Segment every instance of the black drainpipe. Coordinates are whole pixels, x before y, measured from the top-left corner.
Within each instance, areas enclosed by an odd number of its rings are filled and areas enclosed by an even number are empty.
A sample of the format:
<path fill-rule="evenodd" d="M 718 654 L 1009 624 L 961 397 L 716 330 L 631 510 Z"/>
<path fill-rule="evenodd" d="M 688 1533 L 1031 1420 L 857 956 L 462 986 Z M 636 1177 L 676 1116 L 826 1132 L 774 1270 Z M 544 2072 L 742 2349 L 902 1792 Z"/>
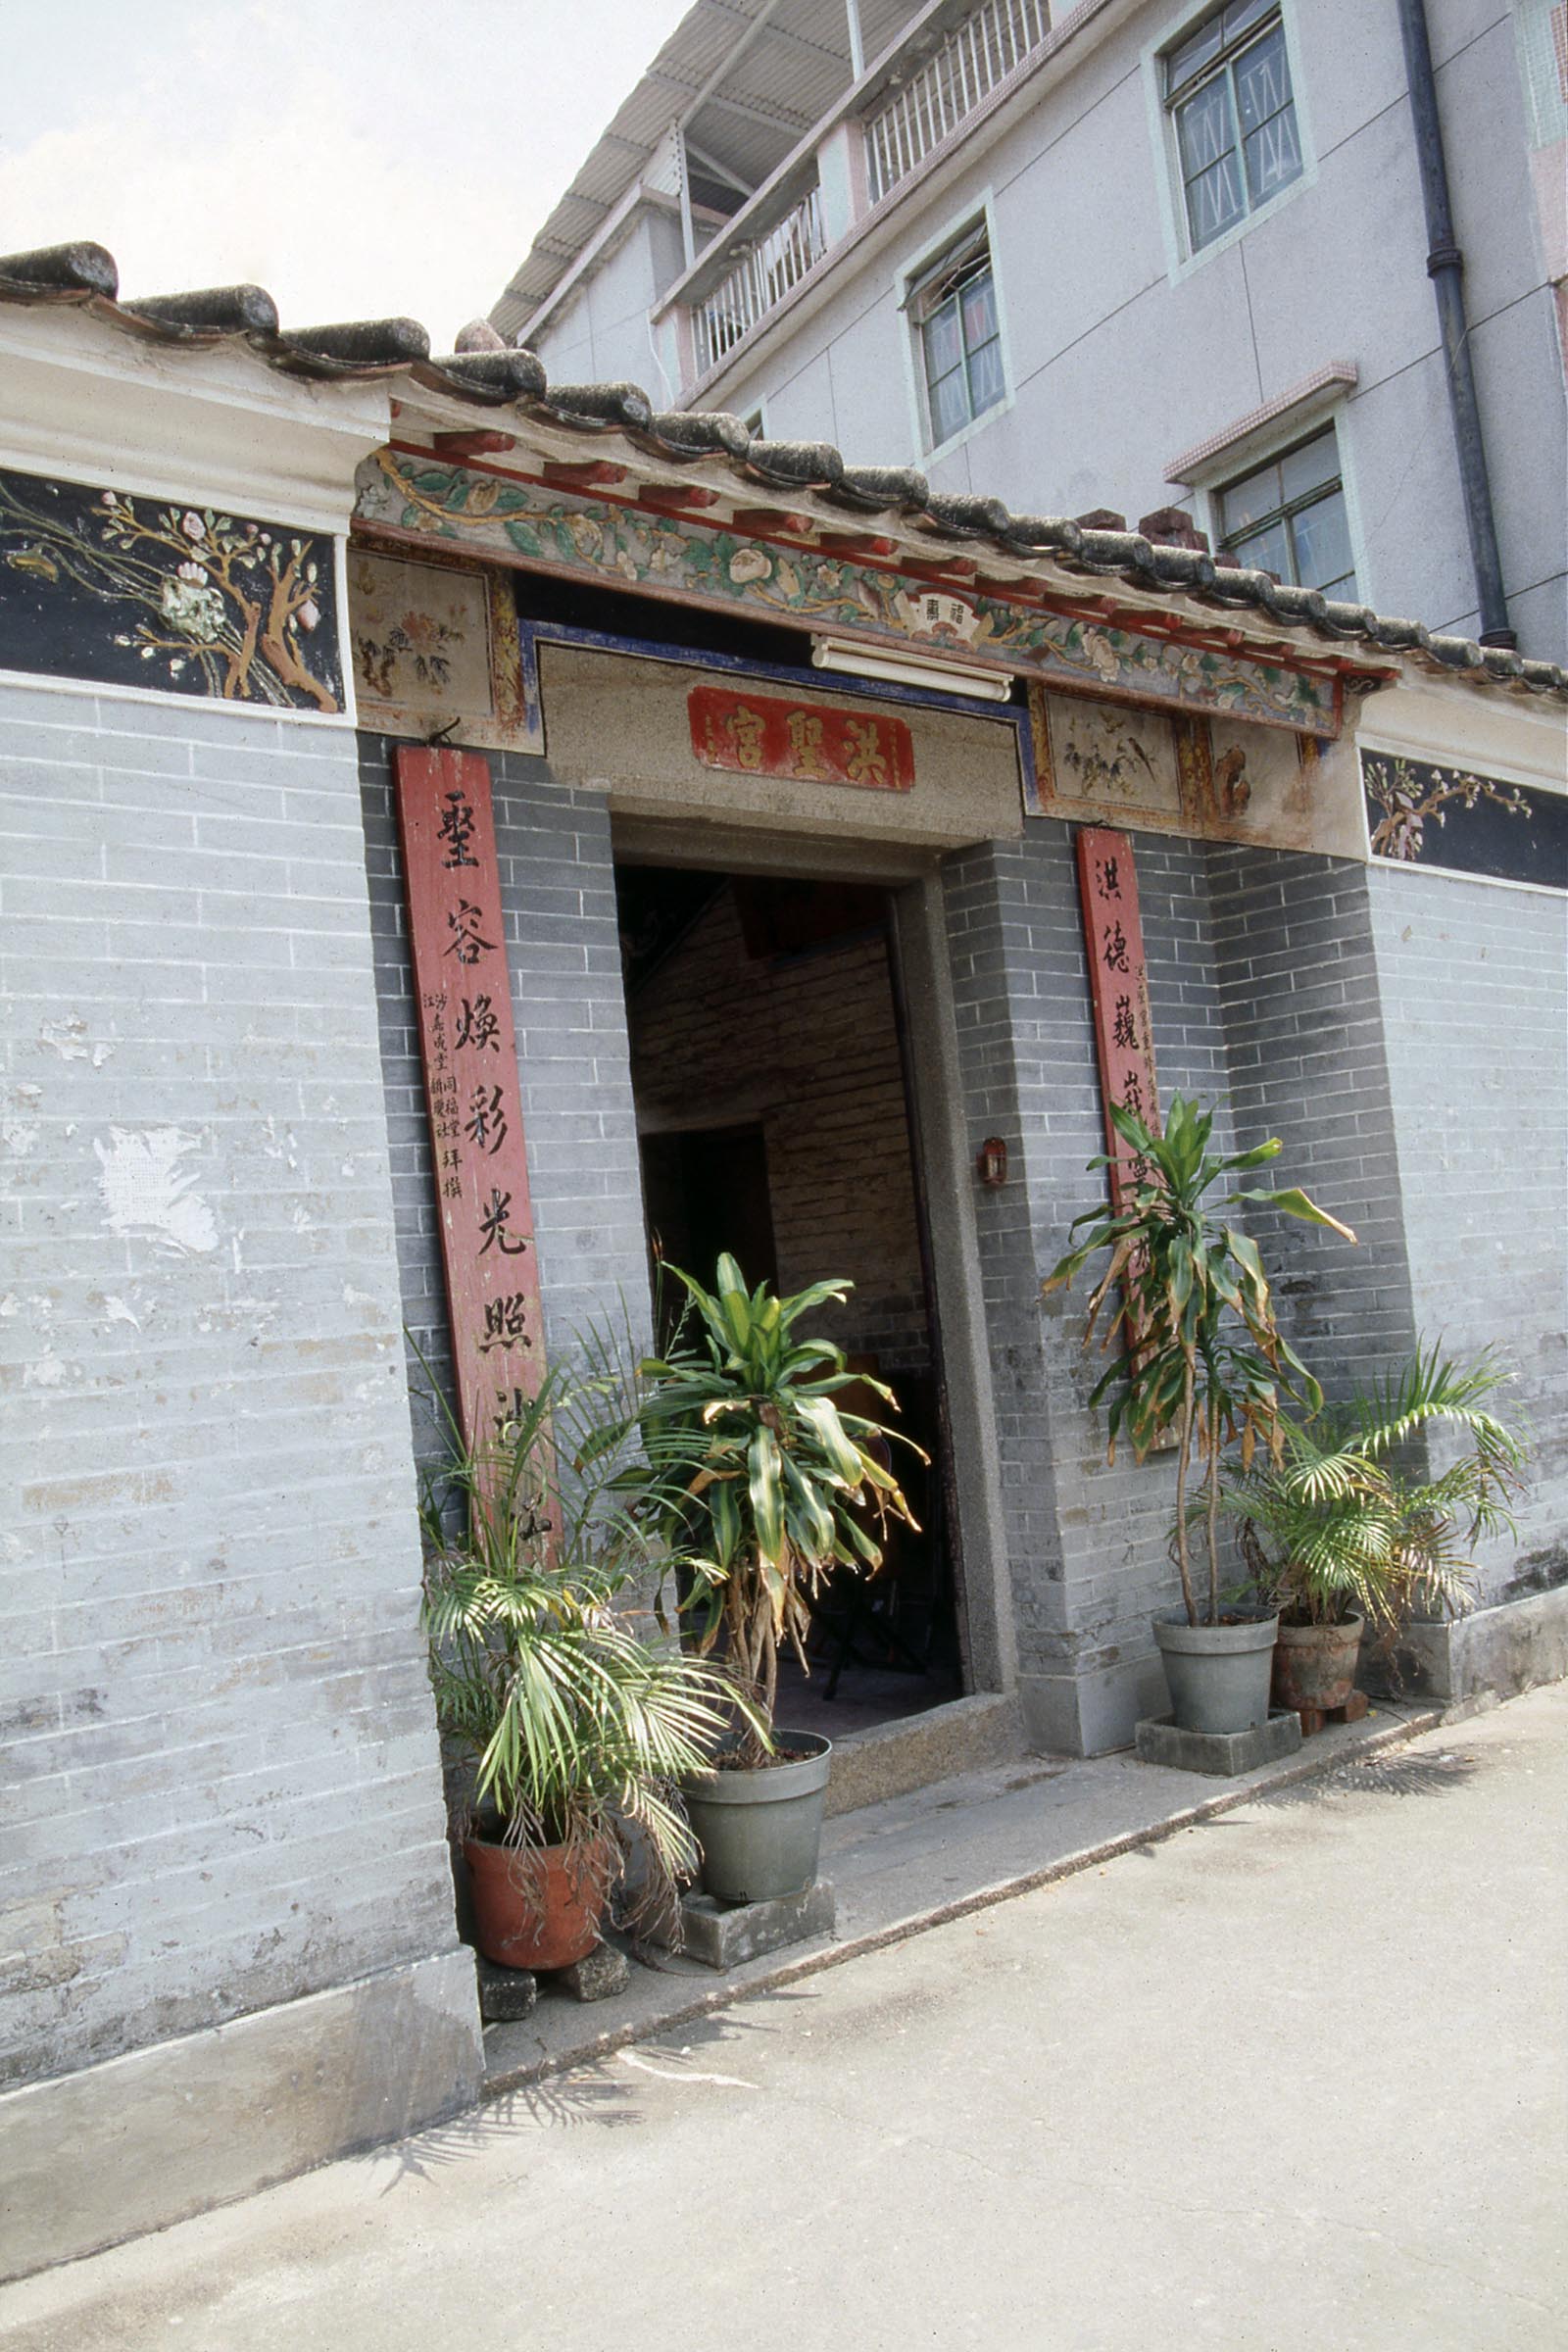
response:
<path fill-rule="evenodd" d="M 1434 285 L 1460 477 L 1481 618 L 1480 643 L 1513 649 L 1518 640 L 1509 623 L 1471 358 L 1462 285 L 1463 256 L 1454 239 L 1447 175 L 1424 0 L 1397 0 L 1429 242 L 1427 269 Z"/>

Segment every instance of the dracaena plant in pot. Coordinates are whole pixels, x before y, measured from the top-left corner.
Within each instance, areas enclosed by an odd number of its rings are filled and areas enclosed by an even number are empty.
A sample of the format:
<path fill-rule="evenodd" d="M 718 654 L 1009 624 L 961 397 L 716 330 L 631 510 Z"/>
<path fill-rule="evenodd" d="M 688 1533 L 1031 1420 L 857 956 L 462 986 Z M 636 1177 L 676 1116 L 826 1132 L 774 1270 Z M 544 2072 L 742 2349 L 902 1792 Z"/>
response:
<path fill-rule="evenodd" d="M 1387 1654 L 1412 1618 L 1457 1614 L 1474 1592 L 1472 1549 L 1481 1538 L 1514 1530 L 1509 1506 L 1526 1455 L 1523 1442 L 1490 1406 L 1510 1376 L 1490 1353 L 1460 1362 L 1434 1346 L 1326 1410 L 1308 1425 L 1289 1421 L 1280 1458 L 1259 1457 L 1227 1487 L 1223 1507 L 1240 1521 L 1240 1544 L 1258 1594 L 1281 1610 L 1272 1693 L 1277 1704 L 1315 1712 L 1343 1706 L 1349 1697 L 1364 1632 Z M 1399 1451 L 1429 1431 L 1446 1432 L 1454 1450 L 1446 1466 L 1424 1475 L 1400 1463 Z"/>
<path fill-rule="evenodd" d="M 1276 1459 L 1284 1446 L 1284 1398 L 1293 1395 L 1312 1413 L 1322 1401 L 1318 1386 L 1279 1329 L 1272 1288 L 1254 1243 L 1225 1212 L 1258 1204 L 1355 1237 L 1296 1187 L 1260 1192 L 1234 1183 L 1279 1156 L 1278 1138 L 1229 1155 L 1210 1151 L 1213 1112 L 1176 1094 L 1161 1135 L 1119 1104 L 1109 1114 L 1136 1171 L 1119 1209 L 1094 1207 L 1073 1221 L 1078 1240 L 1042 1286 L 1045 1295 L 1069 1284 L 1094 1255 L 1108 1251 L 1108 1260 L 1087 1306 L 1084 1345 L 1099 1331 L 1114 1358 L 1089 1399 L 1106 1407 L 1110 1460 L 1124 1435 L 1140 1461 L 1170 1431 L 1175 1436 L 1173 1553 L 1184 1604 L 1152 1620 L 1178 1725 L 1199 1732 L 1240 1732 L 1265 1722 L 1278 1609 L 1229 1603 L 1222 1591 L 1220 1534 L 1225 1456 L 1233 1448 L 1245 1468 L 1260 1453 Z M 1201 1526 L 1207 1575 L 1195 1574 L 1194 1516 Z M 1109 1155 L 1099 1155 L 1090 1169 L 1109 1168 Z"/>
<path fill-rule="evenodd" d="M 712 1291 L 675 1266 L 665 1270 L 685 1287 L 687 1309 L 664 1355 L 643 1367 L 652 1386 L 640 1413 L 649 1476 L 659 1495 L 658 1523 L 680 1590 L 683 1622 L 702 1656 L 721 1648 L 729 1668 L 754 1695 L 761 1725 L 743 1726 L 712 1771 L 686 1783 L 687 1804 L 703 1846 L 705 1889 L 731 1902 L 798 1893 L 814 1882 L 831 1746 L 820 1736 L 773 1729 L 780 1654 L 788 1645 L 804 1667 L 812 1601 L 834 1569 L 869 1574 L 881 1565 L 880 1530 L 890 1516 L 916 1524 L 891 1466 L 891 1444 L 912 1442 L 837 1401 L 848 1387 L 869 1388 L 893 1406 L 892 1392 L 848 1371 L 843 1351 L 826 1339 L 799 1334 L 803 1319 L 846 1297 L 852 1285 L 833 1279 L 782 1298 L 763 1284 L 749 1291 L 735 1259 L 719 1256 Z"/>
<path fill-rule="evenodd" d="M 650 1568 L 646 1533 L 618 1491 L 636 1400 L 603 1349 L 595 1371 L 554 1371 L 495 1445 L 476 1454 L 448 1420 L 449 1462 L 423 1481 L 424 1618 L 439 1725 L 466 1780 L 459 1824 L 472 1889 L 477 1945 L 502 1967 L 565 1967 L 594 1948 L 613 1892 L 633 1872 L 631 1919 L 672 1936 L 678 1886 L 694 1877 L 698 1852 L 678 1794 L 681 1779 L 704 1766 L 747 1703 L 722 1670 L 683 1651 L 631 1604 Z"/>

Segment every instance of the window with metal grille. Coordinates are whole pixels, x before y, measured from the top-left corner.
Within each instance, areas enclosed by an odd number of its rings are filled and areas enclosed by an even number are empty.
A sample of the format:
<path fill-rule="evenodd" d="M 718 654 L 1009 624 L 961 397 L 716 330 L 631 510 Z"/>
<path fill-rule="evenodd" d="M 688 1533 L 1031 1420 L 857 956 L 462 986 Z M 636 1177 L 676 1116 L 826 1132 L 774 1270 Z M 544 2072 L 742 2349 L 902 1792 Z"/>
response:
<path fill-rule="evenodd" d="M 1165 55 L 1165 103 L 1172 120 L 1190 244 L 1195 251 L 1212 242 L 1300 175 L 1302 153 L 1279 0 L 1229 0 Z"/>
<path fill-rule="evenodd" d="M 1318 589 L 1328 597 L 1354 602 L 1357 589 L 1335 429 L 1333 425 L 1215 492 L 1220 545 L 1247 565 L 1272 572 L 1283 582 Z"/>
<path fill-rule="evenodd" d="M 1005 390 L 994 271 L 985 228 L 970 231 L 915 282 L 906 301 L 919 342 L 923 372 L 930 447 L 939 447 L 984 412 L 1002 402 Z"/>

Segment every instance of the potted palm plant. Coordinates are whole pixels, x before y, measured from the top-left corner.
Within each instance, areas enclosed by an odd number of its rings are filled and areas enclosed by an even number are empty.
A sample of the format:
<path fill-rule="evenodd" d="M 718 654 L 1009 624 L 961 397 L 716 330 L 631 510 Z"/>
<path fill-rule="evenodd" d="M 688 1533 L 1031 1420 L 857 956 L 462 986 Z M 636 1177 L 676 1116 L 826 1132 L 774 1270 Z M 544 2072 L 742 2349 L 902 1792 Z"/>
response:
<path fill-rule="evenodd" d="M 652 1384 L 640 1416 L 649 1473 L 661 1500 L 656 1514 L 700 1656 L 722 1645 L 728 1667 L 755 1696 L 758 1720 L 742 1728 L 710 1771 L 686 1783 L 686 1801 L 704 1850 L 703 1883 L 709 1893 L 736 1902 L 798 1893 L 814 1882 L 832 1743 L 817 1735 L 773 1730 L 780 1654 L 787 1644 L 803 1665 L 813 1598 L 835 1566 L 869 1573 L 882 1563 L 878 1533 L 890 1516 L 916 1523 L 889 1463 L 888 1442 L 901 1434 L 834 1402 L 846 1387 L 868 1387 L 893 1405 L 890 1390 L 848 1371 L 843 1352 L 826 1339 L 800 1336 L 797 1327 L 807 1315 L 849 1295 L 849 1282 L 829 1280 L 783 1298 L 761 1284 L 749 1292 L 734 1257 L 718 1258 L 713 1292 L 675 1266 L 665 1269 L 684 1286 L 689 1307 L 664 1356 L 643 1367 Z"/>
<path fill-rule="evenodd" d="M 1112 1126 L 1135 1158 L 1122 1208 L 1094 1207 L 1073 1221 L 1072 1233 L 1089 1228 L 1042 1285 L 1043 1296 L 1069 1284 L 1094 1254 L 1108 1250 L 1109 1260 L 1087 1307 L 1084 1346 L 1099 1330 L 1116 1357 L 1091 1394 L 1091 1406 L 1106 1405 L 1110 1460 L 1124 1431 L 1138 1458 L 1175 1430 L 1174 1554 L 1184 1605 L 1152 1619 L 1178 1725 L 1211 1733 L 1244 1731 L 1265 1722 L 1278 1610 L 1224 1603 L 1221 1591 L 1220 1523 L 1224 1453 L 1233 1445 L 1249 1468 L 1258 1452 L 1277 1458 L 1284 1445 L 1283 1398 L 1292 1394 L 1314 1412 L 1322 1401 L 1317 1384 L 1279 1330 L 1272 1291 L 1254 1243 L 1220 1212 L 1257 1203 L 1356 1238 L 1298 1190 L 1218 1189 L 1275 1159 L 1283 1147 L 1273 1138 L 1243 1153 L 1224 1155 L 1209 1151 L 1214 1116 L 1196 1102 L 1175 1095 L 1162 1136 L 1121 1105 L 1111 1107 Z M 1209 1571 L 1201 1599 L 1194 1578 L 1192 1479 L 1195 1462 L 1204 1466 L 1200 1504 Z M 1104 1153 L 1090 1163 L 1091 1170 L 1111 1166 Z"/>
<path fill-rule="evenodd" d="M 1309 1427 L 1287 1422 L 1283 1457 L 1259 1459 L 1227 1489 L 1223 1506 L 1240 1519 L 1240 1544 L 1257 1592 L 1281 1610 L 1273 1672 L 1275 1703 L 1307 1712 L 1325 1712 L 1348 1703 L 1364 1631 L 1388 1648 L 1411 1617 L 1458 1614 L 1474 1590 L 1472 1548 L 1481 1537 L 1514 1529 L 1507 1501 L 1517 1487 L 1525 1446 L 1488 1406 L 1509 1377 L 1489 1353 L 1462 1364 L 1433 1348 L 1323 1414 Z M 1463 1440 L 1448 1466 L 1425 1478 L 1400 1470 L 1396 1450 L 1438 1424 Z"/>
<path fill-rule="evenodd" d="M 655 1917 L 667 1937 L 678 1886 L 694 1875 L 698 1852 L 677 1792 L 683 1777 L 702 1769 L 746 1703 L 722 1671 L 663 1639 L 650 1620 L 645 1639 L 627 1605 L 629 1588 L 648 1564 L 643 1531 L 617 1499 L 617 1468 L 630 1417 L 613 1379 L 554 1373 L 494 1446 L 479 1456 L 463 1446 L 451 1422 L 452 1461 L 423 1488 L 424 1617 L 439 1725 L 469 1781 L 460 1824 L 480 1951 L 504 1968 L 558 1969 L 584 1957 L 596 1944 L 609 1903 L 634 1850 L 639 1881 L 636 1917 Z"/>

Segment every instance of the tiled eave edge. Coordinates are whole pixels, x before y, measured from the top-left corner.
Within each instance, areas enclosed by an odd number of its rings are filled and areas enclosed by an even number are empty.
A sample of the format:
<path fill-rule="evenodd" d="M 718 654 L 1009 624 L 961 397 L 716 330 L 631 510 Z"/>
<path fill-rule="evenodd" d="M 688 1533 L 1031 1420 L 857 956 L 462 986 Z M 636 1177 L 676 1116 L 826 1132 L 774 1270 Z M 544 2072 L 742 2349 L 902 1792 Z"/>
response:
<path fill-rule="evenodd" d="M 673 479 L 633 460 L 546 456 L 541 449 L 468 453 L 440 431 L 404 435 L 363 468 L 356 528 L 363 535 L 586 580 L 749 618 L 950 658 L 1035 678 L 1068 692 L 1114 696 L 1167 710 L 1221 708 L 1260 722 L 1327 735 L 1339 732 L 1343 684 L 1372 686 L 1397 675 L 1396 667 L 1238 625 L 1222 612 L 1175 609 L 1168 598 L 1100 593 L 1057 564 L 1006 564 L 969 552 L 926 527 L 858 529 L 811 491 L 784 506 L 737 488 L 732 468 L 699 467 Z"/>
<path fill-rule="evenodd" d="M 764 442 L 728 415 L 656 414 L 643 391 L 630 384 L 550 385 L 532 353 L 485 348 L 431 359 L 423 327 L 405 318 L 284 331 L 269 296 L 256 286 L 206 290 L 122 304 L 112 255 L 85 244 L 0 259 L 0 302 L 88 315 L 146 344 L 161 366 L 177 353 L 222 352 L 241 364 L 299 378 L 302 400 L 332 400 L 334 386 L 383 384 L 403 419 L 394 432 L 495 432 L 486 459 L 616 466 L 635 494 L 696 488 L 744 511 L 754 503 L 803 516 L 821 543 L 829 533 L 889 542 L 888 558 L 946 559 L 956 594 L 959 564 L 1002 575 L 1013 595 L 1021 581 L 1083 606 L 1083 582 L 1120 583 L 1147 629 L 1151 613 L 1242 631 L 1281 629 L 1296 664 L 1358 665 L 1370 677 L 1418 668 L 1482 686 L 1568 700 L 1568 672 L 1492 649 L 1274 582 L 1260 572 L 1221 567 L 1200 551 L 1152 543 L 1138 533 L 1088 530 L 1068 518 L 1014 515 L 998 500 L 937 493 L 914 468 L 852 468 L 829 444 Z"/>

